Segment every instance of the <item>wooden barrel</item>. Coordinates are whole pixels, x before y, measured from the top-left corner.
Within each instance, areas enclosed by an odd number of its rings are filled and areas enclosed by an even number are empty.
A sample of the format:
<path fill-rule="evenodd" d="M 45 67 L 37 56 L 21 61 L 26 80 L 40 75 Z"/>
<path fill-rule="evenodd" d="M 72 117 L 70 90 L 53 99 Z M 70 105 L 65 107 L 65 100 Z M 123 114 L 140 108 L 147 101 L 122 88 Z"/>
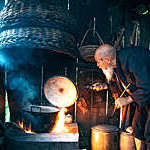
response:
<path fill-rule="evenodd" d="M 136 150 L 136 147 L 133 135 L 131 133 L 123 132 L 120 134 L 120 150 Z"/>
<path fill-rule="evenodd" d="M 91 136 L 91 146 L 92 150 L 118 150 L 119 144 L 119 138 L 118 133 L 119 129 L 117 127 L 110 125 L 102 124 L 104 125 L 98 125 L 94 127 L 92 127 Z"/>

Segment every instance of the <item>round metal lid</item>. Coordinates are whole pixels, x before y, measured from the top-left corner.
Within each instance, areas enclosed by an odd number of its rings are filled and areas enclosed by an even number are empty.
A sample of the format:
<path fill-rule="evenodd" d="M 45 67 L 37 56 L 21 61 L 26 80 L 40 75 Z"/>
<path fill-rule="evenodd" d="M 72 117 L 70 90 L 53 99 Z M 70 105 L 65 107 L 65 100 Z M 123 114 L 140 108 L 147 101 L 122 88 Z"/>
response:
<path fill-rule="evenodd" d="M 98 131 L 96 132 L 100 131 L 111 132 L 115 132 L 119 131 L 119 127 L 118 129 L 116 126 L 104 124 L 103 125 L 99 125 L 92 127 L 92 131 Z"/>
<path fill-rule="evenodd" d="M 55 106 L 60 107 L 66 107 L 70 106 L 74 104 L 77 98 L 77 92 L 76 88 L 73 83 L 72 81 L 65 77 L 61 76 L 55 76 L 57 77 L 53 77 L 49 79 L 46 83 L 44 87 L 44 92 L 46 97 L 49 102 Z"/>

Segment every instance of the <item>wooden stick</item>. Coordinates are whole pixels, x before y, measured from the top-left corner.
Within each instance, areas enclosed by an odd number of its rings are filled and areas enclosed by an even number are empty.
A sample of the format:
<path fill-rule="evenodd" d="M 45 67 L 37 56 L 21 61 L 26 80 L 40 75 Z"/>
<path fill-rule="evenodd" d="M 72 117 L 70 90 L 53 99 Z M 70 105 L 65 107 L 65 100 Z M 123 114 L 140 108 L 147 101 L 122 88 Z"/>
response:
<path fill-rule="evenodd" d="M 107 118 L 108 112 L 108 105 L 109 101 L 108 103 L 109 99 L 109 92 L 107 88 L 106 100 L 106 113 L 105 111 L 106 115 Z"/>
<path fill-rule="evenodd" d="M 121 106 L 120 111 L 120 117 L 119 128 L 121 128 L 122 121 L 122 117 L 123 109 Z M 120 98 L 123 96 L 126 91 L 126 90 L 130 85 L 130 83 L 129 83 L 120 96 Z"/>

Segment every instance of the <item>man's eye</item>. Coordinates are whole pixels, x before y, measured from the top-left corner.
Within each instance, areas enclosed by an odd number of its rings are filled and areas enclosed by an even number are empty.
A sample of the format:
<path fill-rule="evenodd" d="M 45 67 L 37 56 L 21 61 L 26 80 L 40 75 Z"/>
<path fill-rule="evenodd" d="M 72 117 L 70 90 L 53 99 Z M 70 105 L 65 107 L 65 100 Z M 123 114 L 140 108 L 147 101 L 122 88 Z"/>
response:
<path fill-rule="evenodd" d="M 101 57 L 100 61 L 104 61 L 103 57 L 102 59 Z"/>

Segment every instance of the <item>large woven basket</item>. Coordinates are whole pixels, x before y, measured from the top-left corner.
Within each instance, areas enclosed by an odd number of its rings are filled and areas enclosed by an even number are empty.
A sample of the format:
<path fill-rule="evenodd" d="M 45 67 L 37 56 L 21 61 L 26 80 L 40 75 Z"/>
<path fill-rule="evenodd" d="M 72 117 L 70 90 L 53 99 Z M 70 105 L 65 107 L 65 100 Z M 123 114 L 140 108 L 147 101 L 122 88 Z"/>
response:
<path fill-rule="evenodd" d="M 0 13 L 0 25 L 1 29 L 16 27 L 21 26 L 19 27 L 26 26 L 35 26 L 56 27 L 54 28 L 59 27 L 70 31 L 71 30 L 73 31 L 77 24 L 75 17 L 69 13 L 67 9 L 63 7 L 63 3 L 60 5 L 55 5 L 50 1 L 46 3 L 46 1 L 32 0 L 9 0 L 8 4 L 6 5 Z M 55 0 L 57 1 L 59 0 Z"/>
<path fill-rule="evenodd" d="M 2 49 L 14 47 L 23 47 L 34 48 L 47 49 L 58 52 L 58 53 L 62 53 L 75 57 L 76 54 L 75 51 L 76 42 L 74 38 L 71 34 L 55 29 L 46 28 L 30 27 L 25 27 L 27 28 L 22 28 L 12 29 L 6 30 L 0 33 L 0 49 Z"/>
<path fill-rule="evenodd" d="M 70 54 L 68 55 L 75 56 L 76 54 L 76 41 L 74 37 L 74 31 L 77 25 L 76 20 L 74 17 L 69 14 L 67 9 L 64 7 L 64 3 L 60 0 L 55 0 L 50 1 L 46 0 L 42 1 L 36 0 L 9 0 L 7 4 L 0 13 L 0 48 L 10 48 L 14 46 L 21 47 L 39 48 L 43 48 L 53 50 L 57 52 L 61 52 L 65 54 Z"/>

